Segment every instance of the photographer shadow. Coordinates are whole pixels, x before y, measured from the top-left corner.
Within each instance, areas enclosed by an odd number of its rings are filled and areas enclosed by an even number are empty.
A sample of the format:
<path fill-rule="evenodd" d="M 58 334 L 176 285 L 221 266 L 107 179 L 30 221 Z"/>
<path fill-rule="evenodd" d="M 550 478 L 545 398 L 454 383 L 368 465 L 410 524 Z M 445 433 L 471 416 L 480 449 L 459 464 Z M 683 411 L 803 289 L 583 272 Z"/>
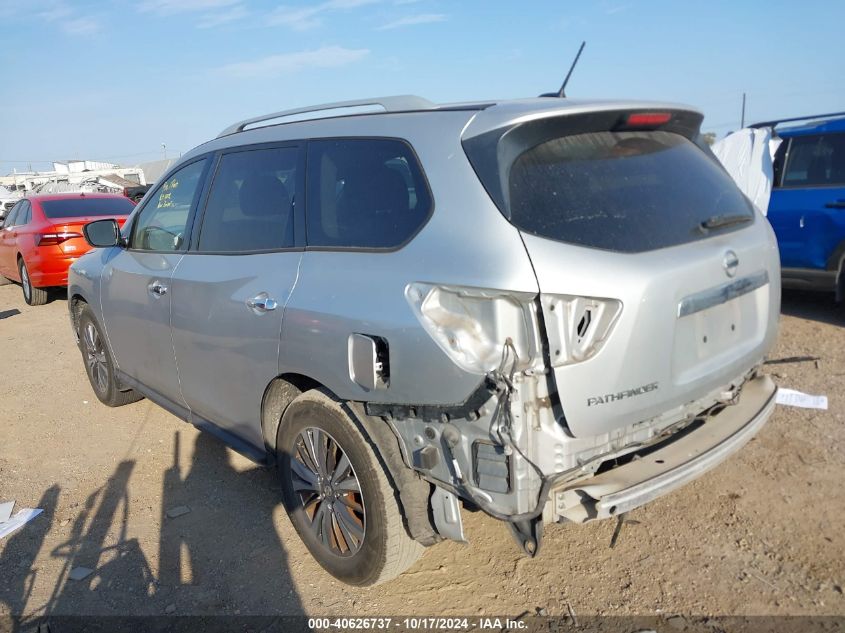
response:
<path fill-rule="evenodd" d="M 33 592 L 39 571 L 36 565 L 36 559 L 53 524 L 61 489 L 58 485 L 54 484 L 44 492 L 36 507 L 44 510 L 41 514 L 7 538 L 0 556 L 0 573 L 3 577 L 0 587 L 0 613 L 7 611 L 13 618 L 9 627 L 12 632 L 18 631 L 23 621 L 14 618 L 23 614 Z M 0 614 L 0 631 L 4 630 L 3 618 Z"/>
<path fill-rule="evenodd" d="M 159 558 L 158 595 L 167 596 L 178 612 L 240 615 L 244 614 L 298 616 L 305 614 L 290 574 L 286 554 L 273 521 L 273 511 L 281 506 L 281 488 L 272 470 L 255 467 L 240 473 L 231 465 L 231 453 L 220 441 L 202 432 L 197 436 L 190 470 L 183 479 L 180 474 L 179 455 L 179 433 L 174 436 L 174 463 L 164 476 Z M 190 512 L 174 518 L 167 518 L 167 511 L 180 507 L 189 508 Z"/>
<path fill-rule="evenodd" d="M 272 470 L 256 467 L 239 472 L 231 463 L 231 452 L 217 440 L 203 433 L 197 435 L 189 467 L 184 477 L 180 461 L 180 432 L 175 432 L 172 465 L 164 472 L 159 518 L 149 506 L 149 521 L 132 514 L 132 532 L 141 534 L 141 540 L 129 536 L 130 513 L 144 512 L 145 508 L 137 499 L 130 505 L 130 479 L 136 464 L 133 460 L 122 461 L 106 484 L 89 495 L 84 508 L 74 521 L 70 537 L 52 551 L 53 557 L 65 560 L 45 611 L 51 630 L 69 626 L 67 622 L 82 619 L 91 631 L 101 625 L 116 630 L 153 629 L 160 625 L 169 631 L 177 620 L 187 625 L 200 619 L 202 630 L 226 630 L 241 620 L 269 620 L 262 630 L 298 630 L 300 621 L 285 621 L 285 616 L 302 616 L 304 611 L 289 571 L 287 557 L 273 522 L 273 511 L 280 506 L 281 493 Z M 71 571 L 80 567 L 92 570 L 84 579 L 71 580 Z M 15 596 L 12 613 L 22 613 L 26 602 Z M 158 533 L 158 563 L 149 548 L 155 546 L 155 529 Z"/>

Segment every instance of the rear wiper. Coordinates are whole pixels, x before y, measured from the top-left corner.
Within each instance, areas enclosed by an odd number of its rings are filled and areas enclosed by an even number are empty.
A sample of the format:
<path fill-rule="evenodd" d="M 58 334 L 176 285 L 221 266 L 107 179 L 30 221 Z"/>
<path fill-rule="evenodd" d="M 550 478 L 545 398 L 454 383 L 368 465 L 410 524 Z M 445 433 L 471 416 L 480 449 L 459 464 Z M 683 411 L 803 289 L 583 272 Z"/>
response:
<path fill-rule="evenodd" d="M 752 216 L 743 214 L 744 215 L 725 215 L 713 216 L 706 220 L 700 223 L 700 228 L 706 230 L 720 228 L 737 224 L 740 224 L 752 221 Z"/>

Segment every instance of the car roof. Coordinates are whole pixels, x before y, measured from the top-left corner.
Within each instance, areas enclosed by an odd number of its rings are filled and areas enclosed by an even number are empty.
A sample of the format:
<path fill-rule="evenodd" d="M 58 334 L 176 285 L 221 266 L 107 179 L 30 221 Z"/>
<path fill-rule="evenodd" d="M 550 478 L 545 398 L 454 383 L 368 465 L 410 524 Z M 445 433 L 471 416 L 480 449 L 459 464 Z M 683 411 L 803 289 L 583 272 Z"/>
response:
<path fill-rule="evenodd" d="M 448 113 L 465 113 L 468 125 L 464 130 L 464 138 L 492 130 L 509 122 L 522 121 L 551 116 L 623 109 L 657 109 L 682 110 L 701 114 L 693 107 L 676 103 L 627 100 L 574 99 L 550 97 L 504 100 L 487 100 L 441 104 L 436 104 L 419 97 L 405 95 L 396 97 L 382 97 L 314 106 L 253 117 L 230 125 L 218 136 L 190 150 L 168 171 L 171 173 L 197 156 L 210 151 L 259 142 L 258 138 L 268 140 L 282 130 L 298 130 L 302 125 L 306 136 L 322 121 L 353 121 L 374 117 L 438 115 Z M 386 110 L 363 112 L 330 114 L 333 109 L 358 107 L 362 105 L 383 105 Z M 325 112 L 329 115 L 310 116 L 314 112 Z M 288 132 L 282 137 L 289 137 L 292 132 Z"/>
<path fill-rule="evenodd" d="M 845 116 L 836 118 L 826 119 L 819 121 L 814 121 L 798 126 L 777 130 L 778 135 L 785 138 L 795 136 L 799 136 L 815 134 L 828 133 L 845 132 Z"/>
<path fill-rule="evenodd" d="M 571 99 L 567 98 L 546 97 L 500 100 L 486 100 L 438 104 L 432 103 L 420 97 L 402 96 L 359 100 L 285 111 L 247 119 L 226 128 L 217 138 L 244 132 L 241 126 L 266 123 L 259 127 L 272 127 L 276 125 L 294 125 L 319 119 L 382 116 L 400 113 L 437 113 L 461 111 L 482 111 L 496 118 L 503 117 L 513 118 L 527 115 L 549 113 L 571 113 L 598 110 L 643 108 L 648 109 L 659 108 L 698 111 L 689 106 L 675 103 L 634 100 Z M 345 113 L 335 115 L 306 117 L 272 123 L 265 122 L 312 112 L 328 112 L 336 108 L 351 108 L 357 105 L 378 105 L 384 103 L 385 111 Z"/>
<path fill-rule="evenodd" d="M 755 123 L 750 125 L 751 128 L 771 128 L 775 130 L 775 134 L 782 137 L 800 136 L 825 133 L 835 133 L 845 131 L 845 111 L 804 116 L 785 118 Z"/>
<path fill-rule="evenodd" d="M 99 193 L 91 193 L 76 192 L 72 193 L 37 194 L 26 196 L 24 199 L 38 202 L 56 200 L 72 200 L 82 198 L 105 198 L 109 199 L 124 198 L 126 197 L 121 194 Z"/>

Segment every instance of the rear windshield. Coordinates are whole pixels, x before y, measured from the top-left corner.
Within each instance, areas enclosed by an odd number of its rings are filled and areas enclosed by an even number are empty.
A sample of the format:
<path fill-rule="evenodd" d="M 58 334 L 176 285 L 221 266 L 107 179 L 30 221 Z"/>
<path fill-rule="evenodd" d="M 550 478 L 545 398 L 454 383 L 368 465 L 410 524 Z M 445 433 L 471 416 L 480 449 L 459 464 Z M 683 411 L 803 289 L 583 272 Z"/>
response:
<path fill-rule="evenodd" d="M 120 197 L 110 198 L 84 198 L 80 197 L 71 199 L 41 201 L 41 207 L 45 215 L 51 219 L 58 219 L 80 217 L 130 215 L 135 205 L 127 198 Z"/>
<path fill-rule="evenodd" d="M 611 132 L 607 131 L 564 136 L 543 142 L 520 154 L 512 164 L 508 179 L 508 214 L 513 224 L 524 231 L 547 238 L 588 247 L 624 252 L 639 252 L 672 246 L 707 237 L 713 233 L 743 227 L 745 218 L 753 219 L 752 207 L 726 173 L 697 146 L 679 134 L 663 131 Z"/>

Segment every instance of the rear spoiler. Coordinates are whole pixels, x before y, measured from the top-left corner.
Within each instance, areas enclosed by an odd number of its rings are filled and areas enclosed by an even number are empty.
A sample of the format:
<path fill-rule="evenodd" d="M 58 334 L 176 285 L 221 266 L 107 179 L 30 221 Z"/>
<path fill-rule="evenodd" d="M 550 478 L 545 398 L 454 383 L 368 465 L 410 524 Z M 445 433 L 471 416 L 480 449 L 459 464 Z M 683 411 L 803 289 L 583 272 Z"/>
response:
<path fill-rule="evenodd" d="M 832 113 L 806 116 L 781 119 L 756 123 L 752 124 L 747 127 L 754 128 L 759 128 L 768 127 L 773 128 L 780 124 L 793 122 L 832 118 L 834 117 L 845 116 L 845 112 L 835 112 L 837 113 Z"/>

